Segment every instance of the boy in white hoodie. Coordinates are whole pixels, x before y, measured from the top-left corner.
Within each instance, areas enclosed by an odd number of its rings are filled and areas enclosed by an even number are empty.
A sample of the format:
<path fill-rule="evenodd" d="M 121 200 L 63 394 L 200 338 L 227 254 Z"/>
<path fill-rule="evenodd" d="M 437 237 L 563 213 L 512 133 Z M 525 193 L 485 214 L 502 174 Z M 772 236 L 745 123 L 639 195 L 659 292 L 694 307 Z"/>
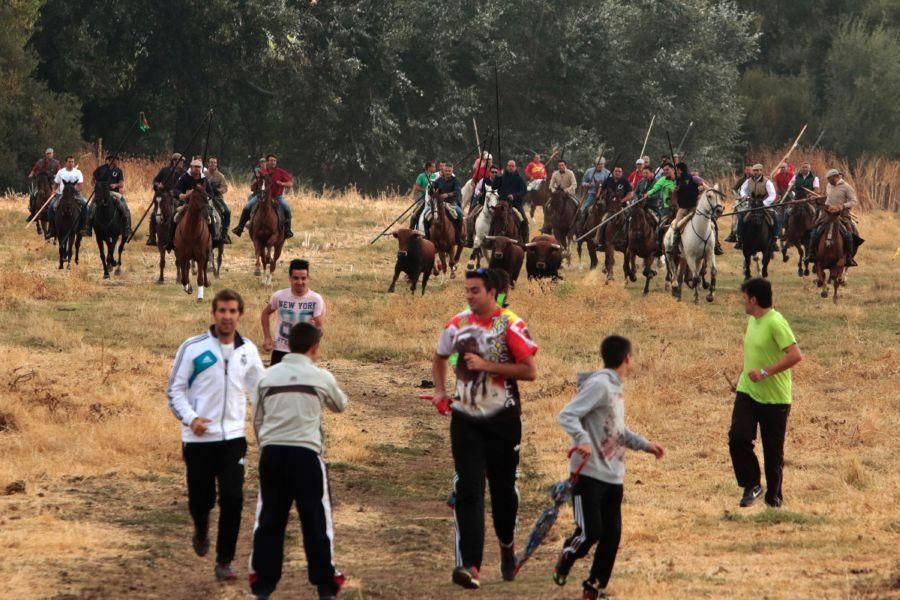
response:
<path fill-rule="evenodd" d="M 565 585 L 570 569 L 576 560 L 585 556 L 596 542 L 597 546 L 589 577 L 583 583 L 583 600 L 606 598 L 604 590 L 608 584 L 616 556 L 621 535 L 621 508 L 625 468 L 624 461 L 625 449 L 641 450 L 662 458 L 664 451 L 662 447 L 631 431 L 625 426 L 623 380 L 632 365 L 631 343 L 626 338 L 614 335 L 603 340 L 600 350 L 605 369 L 590 373 L 578 373 L 578 392 L 559 415 L 560 425 L 572 436 L 575 451 L 570 461 L 570 471 L 575 472 L 583 460 L 587 461 L 573 489 L 573 508 L 576 524 L 575 532 L 566 540 L 553 575 L 554 581 L 560 586 Z"/>

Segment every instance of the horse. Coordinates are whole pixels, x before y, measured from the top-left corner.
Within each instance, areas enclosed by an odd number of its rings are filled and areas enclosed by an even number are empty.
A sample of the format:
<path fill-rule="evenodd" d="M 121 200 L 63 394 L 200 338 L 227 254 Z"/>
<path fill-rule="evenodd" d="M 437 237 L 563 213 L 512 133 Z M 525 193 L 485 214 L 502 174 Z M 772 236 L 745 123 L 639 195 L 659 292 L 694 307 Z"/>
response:
<path fill-rule="evenodd" d="M 488 187 L 485 195 L 483 204 L 474 221 L 472 240 L 472 252 L 470 258 L 470 268 L 480 267 L 480 262 L 484 255 L 484 243 L 485 239 L 490 233 L 492 223 L 495 211 L 500 202 L 498 191 Z"/>
<path fill-rule="evenodd" d="M 545 177 L 538 188 L 527 191 L 523 198 L 523 202 L 530 204 L 530 217 L 533 223 L 536 207 L 539 206 L 544 207 L 550 198 L 549 181 L 550 177 Z"/>
<path fill-rule="evenodd" d="M 576 235 L 580 235 L 597 227 L 602 221 L 605 216 L 605 207 L 600 202 L 596 202 L 589 207 L 587 214 L 582 223 L 580 229 L 576 224 Z M 588 238 L 582 239 L 577 242 L 577 250 L 580 263 L 582 255 L 582 245 L 586 243 L 590 260 L 590 270 L 595 269 L 599 263 L 597 255 L 597 242 L 598 232 L 594 231 Z"/>
<path fill-rule="evenodd" d="M 816 286 L 822 288 L 821 298 L 828 298 L 828 283 L 833 283 L 833 302 L 838 303 L 838 289 L 842 284 L 846 261 L 846 255 L 843 236 L 841 230 L 841 213 L 827 213 L 823 232 L 819 238 L 815 256 Z M 825 270 L 830 272 L 826 282 Z"/>
<path fill-rule="evenodd" d="M 166 189 L 161 192 L 158 197 L 158 221 L 156 226 L 157 236 L 157 247 L 160 255 L 159 262 L 159 276 L 157 283 L 164 284 L 164 274 L 169 243 L 170 238 L 174 236 L 175 226 L 174 218 L 175 214 L 175 203 L 174 196 L 171 190 Z M 180 282 L 181 278 L 180 269 L 176 258 L 176 280 Z"/>
<path fill-rule="evenodd" d="M 212 250 L 210 254 L 210 261 L 209 266 L 212 270 L 215 279 L 219 279 L 225 244 L 225 236 L 227 233 L 224 228 L 223 217 L 215 207 L 215 203 L 212 204 L 212 211 L 214 214 L 214 218 L 213 222 L 215 227 L 219 229 L 219 236 L 212 236 Z"/>
<path fill-rule="evenodd" d="M 36 232 L 40 235 L 49 236 L 49 218 L 47 208 L 44 206 L 52 195 L 52 184 L 51 179 L 48 173 L 42 171 L 38 173 L 36 186 L 37 190 L 36 194 L 31 198 L 30 207 L 30 213 L 35 222 Z"/>
<path fill-rule="evenodd" d="M 598 230 L 598 242 L 603 246 L 605 254 L 605 263 L 604 270 L 607 284 L 614 279 L 615 254 L 616 250 L 625 254 L 627 238 L 618 234 L 625 224 L 625 214 L 621 213 L 610 219 Z M 623 197 L 617 194 L 611 188 L 604 191 L 603 195 L 608 215 L 613 215 L 621 211 L 623 204 Z M 602 200 L 598 196 L 597 203 Z M 627 276 L 627 266 L 624 271 Z"/>
<path fill-rule="evenodd" d="M 741 236 L 742 249 L 744 260 L 744 280 L 750 279 L 750 261 L 758 253 L 762 253 L 762 277 L 768 278 L 768 266 L 771 258 L 770 247 L 771 232 L 775 222 L 770 223 L 770 218 L 774 219 L 774 215 L 770 216 L 766 215 L 768 211 L 764 209 L 762 200 L 752 198 L 749 203 L 750 209 L 756 209 L 745 214 L 743 220 L 743 230 Z"/>
<path fill-rule="evenodd" d="M 489 235 L 494 236 L 503 236 L 518 240 L 523 243 L 526 241 L 523 236 L 514 213 L 515 209 L 509 201 L 500 199 L 494 209 L 489 231 Z"/>
<path fill-rule="evenodd" d="M 74 183 L 64 182 L 62 196 L 56 208 L 54 225 L 59 247 L 59 269 L 63 269 L 63 263 L 67 264 L 65 268 L 70 269 L 74 250 L 74 255 L 76 266 L 79 262 L 80 243 L 82 238 L 81 231 L 82 227 L 81 204 L 77 197 Z"/>
<path fill-rule="evenodd" d="M 438 193 L 430 197 L 430 209 L 431 217 L 428 238 L 434 245 L 440 259 L 440 267 L 435 265 L 433 272 L 436 276 L 439 272 L 448 273 L 448 261 L 451 280 L 456 277 L 456 266 L 462 251 L 462 244 L 456 245 L 456 229 L 447 211 L 448 207 Z"/>
<path fill-rule="evenodd" d="M 175 229 L 174 240 L 176 260 L 180 274 L 180 281 L 186 293 L 191 294 L 192 290 L 189 281 L 192 261 L 196 262 L 198 291 L 197 302 L 203 301 L 205 287 L 209 286 L 207 269 L 211 247 L 211 238 L 206 213 L 209 209 L 207 195 L 203 190 L 196 188 L 188 196 L 186 209 Z"/>
<path fill-rule="evenodd" d="M 569 245 L 571 240 L 576 218 L 579 208 L 577 204 L 573 201 L 565 191 L 561 190 L 556 190 L 550 194 L 550 198 L 546 203 L 545 207 L 550 209 L 549 212 L 552 216 L 551 224 L 552 234 L 564 249 L 567 263 L 571 265 L 571 259 L 569 249 Z"/>
<path fill-rule="evenodd" d="M 122 254 L 126 240 L 123 218 L 110 193 L 108 182 L 97 182 L 94 192 L 95 211 L 92 225 L 98 247 L 100 258 L 104 271 L 103 279 L 110 279 L 110 267 L 115 267 L 115 275 L 121 275 Z M 118 241 L 118 261 L 113 257 Z"/>
<path fill-rule="evenodd" d="M 664 243 L 667 261 L 673 271 L 672 295 L 680 301 L 681 297 L 681 283 L 686 282 L 689 288 L 694 289 L 694 303 L 699 302 L 699 287 L 708 288 L 707 301 L 713 303 L 716 284 L 717 270 L 714 251 L 715 245 L 713 222 L 724 212 L 723 195 L 717 186 L 702 192 L 694 212 L 681 235 L 680 248 L 674 248 L 674 232 L 671 227 L 665 232 Z M 710 274 L 710 282 L 706 282 L 706 271 L 708 267 Z"/>
<path fill-rule="evenodd" d="M 254 275 L 259 276 L 263 275 L 263 284 L 269 287 L 272 283 L 272 278 L 285 241 L 281 218 L 278 209 L 277 202 L 271 193 L 271 188 L 269 176 L 261 175 L 257 191 L 258 203 L 249 225 L 249 235 L 254 244 L 256 260 Z"/>
<path fill-rule="evenodd" d="M 791 246 L 796 247 L 798 254 L 797 272 L 800 277 L 810 275 L 809 260 L 804 249 L 809 242 L 810 235 L 815 221 L 815 211 L 809 201 L 805 203 L 789 206 L 786 211 L 784 233 L 781 248 L 784 263 L 788 261 L 788 251 Z"/>
<path fill-rule="evenodd" d="M 627 241 L 624 261 L 625 267 L 626 285 L 629 278 L 632 282 L 636 282 L 636 257 L 642 258 L 644 263 L 643 274 L 645 278 L 645 284 L 643 290 L 643 295 L 648 295 L 650 281 L 657 273 L 651 266 L 655 258 L 661 254 L 657 238 L 656 219 L 651 216 L 650 209 L 643 206 L 638 206 L 632 210 L 628 218 L 626 227 L 627 233 Z"/>

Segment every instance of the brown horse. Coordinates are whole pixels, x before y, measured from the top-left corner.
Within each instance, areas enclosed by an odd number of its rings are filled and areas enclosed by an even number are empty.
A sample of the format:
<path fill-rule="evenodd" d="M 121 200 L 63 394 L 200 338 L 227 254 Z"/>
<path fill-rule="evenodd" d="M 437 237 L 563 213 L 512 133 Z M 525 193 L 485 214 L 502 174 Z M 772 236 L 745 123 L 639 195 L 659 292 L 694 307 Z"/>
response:
<path fill-rule="evenodd" d="M 607 284 L 614 279 L 615 251 L 624 253 L 626 249 L 627 238 L 617 234 L 624 228 L 626 215 L 622 213 L 607 221 L 598 231 L 598 241 L 605 251 L 605 262 L 604 271 L 607 275 L 606 280 Z M 623 206 L 623 198 L 618 195 L 611 189 L 607 189 L 600 195 L 604 196 L 603 200 L 607 208 L 607 215 L 612 215 L 619 212 Z"/>
<path fill-rule="evenodd" d="M 656 257 L 661 255 L 657 233 L 656 220 L 649 209 L 643 206 L 639 206 L 630 210 L 627 226 L 627 243 L 624 260 L 626 280 L 636 281 L 636 257 L 642 258 L 644 264 L 643 273 L 645 280 L 643 291 L 644 296 L 648 294 L 650 281 L 656 274 L 651 265 Z"/>
<path fill-rule="evenodd" d="M 59 247 L 59 269 L 63 269 L 64 262 L 67 269 L 71 268 L 71 263 L 74 252 L 75 263 L 79 264 L 79 253 L 82 236 L 81 231 L 83 226 L 81 203 L 76 196 L 75 183 L 64 183 L 62 194 L 55 211 L 54 225 Z"/>
<path fill-rule="evenodd" d="M 447 273 L 449 264 L 450 277 L 455 278 L 457 265 L 464 244 L 457 244 L 456 230 L 447 210 L 447 206 L 442 198 L 437 193 L 430 198 L 430 209 L 431 217 L 428 238 L 434 245 L 440 260 L 440 268 L 436 264 L 433 271 L 435 276 L 440 272 Z"/>
<path fill-rule="evenodd" d="M 514 213 L 515 209 L 509 201 L 500 199 L 494 210 L 488 235 L 495 236 L 503 236 L 515 239 L 522 243 L 528 241 L 523 238 Z"/>
<path fill-rule="evenodd" d="M 816 216 L 812 203 L 808 202 L 787 207 L 785 218 L 784 233 L 781 248 L 784 263 L 788 261 L 788 251 L 791 246 L 796 247 L 798 254 L 798 276 L 810 275 L 808 256 L 805 256 L 805 248 L 809 241 Z"/>
<path fill-rule="evenodd" d="M 561 190 L 556 190 L 550 194 L 550 198 L 545 206 L 550 210 L 546 211 L 551 215 L 551 222 L 552 234 L 564 249 L 564 253 L 568 264 L 571 263 L 569 248 L 572 236 L 576 218 L 579 208 L 577 204 L 573 202 L 565 191 Z"/>
<path fill-rule="evenodd" d="M 207 271 L 211 246 L 211 238 L 206 213 L 209 209 L 209 203 L 206 192 L 196 187 L 188 196 L 186 209 L 175 230 L 174 240 L 176 260 L 181 277 L 181 283 L 185 292 L 191 294 L 192 290 L 189 279 L 190 273 L 191 261 L 195 262 L 197 267 L 198 303 L 203 301 L 205 287 L 209 286 Z"/>
<path fill-rule="evenodd" d="M 536 208 L 538 206 L 544 207 L 550 198 L 550 193 L 549 186 L 550 176 L 544 178 L 540 186 L 536 189 L 527 191 L 523 198 L 523 202 L 530 204 L 530 216 L 533 222 Z"/>
<path fill-rule="evenodd" d="M 49 218 L 47 208 L 44 206 L 52 195 L 52 183 L 49 174 L 45 172 L 40 172 L 37 176 L 37 181 L 36 185 L 37 191 L 30 203 L 30 214 L 32 219 L 40 211 L 39 215 L 35 220 L 36 231 L 39 235 L 43 234 L 45 237 L 49 237 Z"/>
<path fill-rule="evenodd" d="M 285 241 L 281 218 L 278 211 L 277 200 L 272 195 L 269 175 L 261 175 L 259 181 L 257 191 L 258 203 L 249 225 L 249 234 L 254 245 L 256 260 L 254 275 L 258 276 L 263 275 L 263 285 L 271 286 L 272 278 Z"/>
<path fill-rule="evenodd" d="M 580 236 L 585 232 L 592 230 L 600 224 L 605 216 L 605 206 L 598 202 L 596 202 L 589 207 L 588 212 L 580 228 L 576 227 L 576 235 Z M 597 242 L 598 232 L 594 231 L 589 237 L 577 242 L 577 250 L 580 262 L 582 255 L 582 245 L 586 243 L 590 260 L 590 269 L 594 269 L 598 266 L 597 247 Z"/>
<path fill-rule="evenodd" d="M 166 263 L 166 255 L 168 251 L 170 238 L 174 235 L 175 227 L 174 217 L 175 213 L 175 203 L 173 194 L 171 190 L 165 189 L 157 198 L 158 206 L 156 230 L 157 234 L 156 243 L 159 253 L 159 276 L 157 283 L 164 284 L 164 274 Z M 176 280 L 180 282 L 181 278 L 180 270 L 176 259 Z"/>
<path fill-rule="evenodd" d="M 837 304 L 838 296 L 838 289 L 843 282 L 843 276 L 846 260 L 846 255 L 843 236 L 841 230 L 841 213 L 828 213 L 823 233 L 819 239 L 815 259 L 815 269 L 817 276 L 816 286 L 822 288 L 821 295 L 822 299 L 828 297 L 828 283 L 833 283 L 833 302 Z M 826 268 L 830 273 L 827 281 L 825 275 Z"/>

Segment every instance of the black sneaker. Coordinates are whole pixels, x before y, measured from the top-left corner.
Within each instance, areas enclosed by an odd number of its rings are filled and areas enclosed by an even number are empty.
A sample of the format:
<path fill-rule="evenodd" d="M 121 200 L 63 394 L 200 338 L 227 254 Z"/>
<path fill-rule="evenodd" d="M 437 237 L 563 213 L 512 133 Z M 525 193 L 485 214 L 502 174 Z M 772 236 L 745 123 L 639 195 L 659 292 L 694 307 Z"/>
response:
<path fill-rule="evenodd" d="M 209 552 L 210 543 L 208 535 L 208 531 L 201 531 L 196 528 L 192 539 L 193 547 L 196 554 L 201 557 L 205 556 Z"/>
<path fill-rule="evenodd" d="M 765 497 L 765 504 L 772 508 L 779 508 L 782 506 L 783 502 L 782 498 L 778 497 L 773 498 Z"/>
<path fill-rule="evenodd" d="M 756 485 L 752 487 L 745 488 L 744 493 L 740 501 L 740 507 L 749 507 L 762 495 L 763 491 L 760 485 Z"/>
<path fill-rule="evenodd" d="M 597 587 L 591 581 L 585 581 L 583 584 L 583 591 L 582 600 L 594 600 L 603 599 L 608 597 L 603 590 Z"/>
<path fill-rule="evenodd" d="M 501 544 L 500 548 L 501 564 L 500 568 L 503 581 L 512 581 L 516 578 L 518 564 L 516 558 L 514 545 L 510 544 L 508 547 Z"/>
<path fill-rule="evenodd" d="M 480 576 L 478 568 L 474 566 L 468 567 L 459 566 L 454 569 L 452 575 L 452 582 L 466 589 L 480 589 Z"/>
<path fill-rule="evenodd" d="M 222 582 L 237 581 L 237 573 L 232 568 L 230 563 L 218 564 L 215 565 L 214 571 L 215 577 L 217 581 Z"/>
<path fill-rule="evenodd" d="M 333 583 L 321 584 L 317 585 L 318 596 L 319 600 L 334 600 L 346 582 L 346 576 L 340 572 L 336 571 L 333 579 Z"/>
<path fill-rule="evenodd" d="M 553 581 L 559 586 L 563 586 L 566 584 L 568 575 L 574 562 L 567 552 L 562 551 L 555 567 L 552 576 Z"/>

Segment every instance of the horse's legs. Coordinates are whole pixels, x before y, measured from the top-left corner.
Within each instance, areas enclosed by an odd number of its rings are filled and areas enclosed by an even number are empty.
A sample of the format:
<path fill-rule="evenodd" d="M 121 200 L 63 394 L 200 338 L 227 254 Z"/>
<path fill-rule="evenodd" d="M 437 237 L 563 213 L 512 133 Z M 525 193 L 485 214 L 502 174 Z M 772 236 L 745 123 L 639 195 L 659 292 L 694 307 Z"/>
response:
<path fill-rule="evenodd" d="M 645 278 L 645 284 L 643 290 L 643 295 L 647 295 L 649 293 L 649 289 L 650 281 L 654 275 L 653 274 L 652 266 L 653 256 L 651 253 L 649 256 L 643 259 L 644 268 L 643 269 L 643 274 Z"/>
<path fill-rule="evenodd" d="M 833 303 L 837 304 L 838 300 L 838 290 L 842 283 L 843 268 L 839 267 L 832 271 L 833 283 Z"/>
<path fill-rule="evenodd" d="M 768 279 L 768 267 L 770 260 L 770 253 L 764 249 L 763 253 L 762 264 L 762 277 Z"/>
<path fill-rule="evenodd" d="M 98 247 L 99 256 L 103 269 L 103 279 L 110 279 L 109 271 L 106 254 L 104 246 L 104 241 L 100 235 L 96 235 L 96 243 Z"/>
<path fill-rule="evenodd" d="M 223 257 L 224 249 L 224 243 L 220 243 L 218 247 L 215 270 L 214 273 L 215 278 L 219 280 L 221 270 L 221 266 Z"/>
<path fill-rule="evenodd" d="M 121 274 L 122 260 L 122 255 L 125 245 L 126 240 L 126 236 L 124 234 L 120 237 L 117 253 L 117 263 L 115 272 L 116 276 Z"/>
<path fill-rule="evenodd" d="M 80 248 L 82 238 L 79 232 L 75 237 L 74 244 L 75 264 L 77 265 L 79 264 Z M 70 262 L 71 260 L 71 251 L 70 253 Z"/>
<path fill-rule="evenodd" d="M 166 255 L 165 249 L 159 249 L 159 277 L 157 281 L 158 285 L 164 283 L 164 271 L 166 262 L 165 259 L 165 253 Z"/>
<path fill-rule="evenodd" d="M 750 266 L 751 256 L 748 252 L 744 252 L 744 281 L 748 280 L 751 276 L 750 271 Z"/>
<path fill-rule="evenodd" d="M 714 255 L 710 258 L 710 280 L 708 293 L 706 297 L 707 302 L 713 302 L 716 285 L 717 275 L 717 267 Z"/>

